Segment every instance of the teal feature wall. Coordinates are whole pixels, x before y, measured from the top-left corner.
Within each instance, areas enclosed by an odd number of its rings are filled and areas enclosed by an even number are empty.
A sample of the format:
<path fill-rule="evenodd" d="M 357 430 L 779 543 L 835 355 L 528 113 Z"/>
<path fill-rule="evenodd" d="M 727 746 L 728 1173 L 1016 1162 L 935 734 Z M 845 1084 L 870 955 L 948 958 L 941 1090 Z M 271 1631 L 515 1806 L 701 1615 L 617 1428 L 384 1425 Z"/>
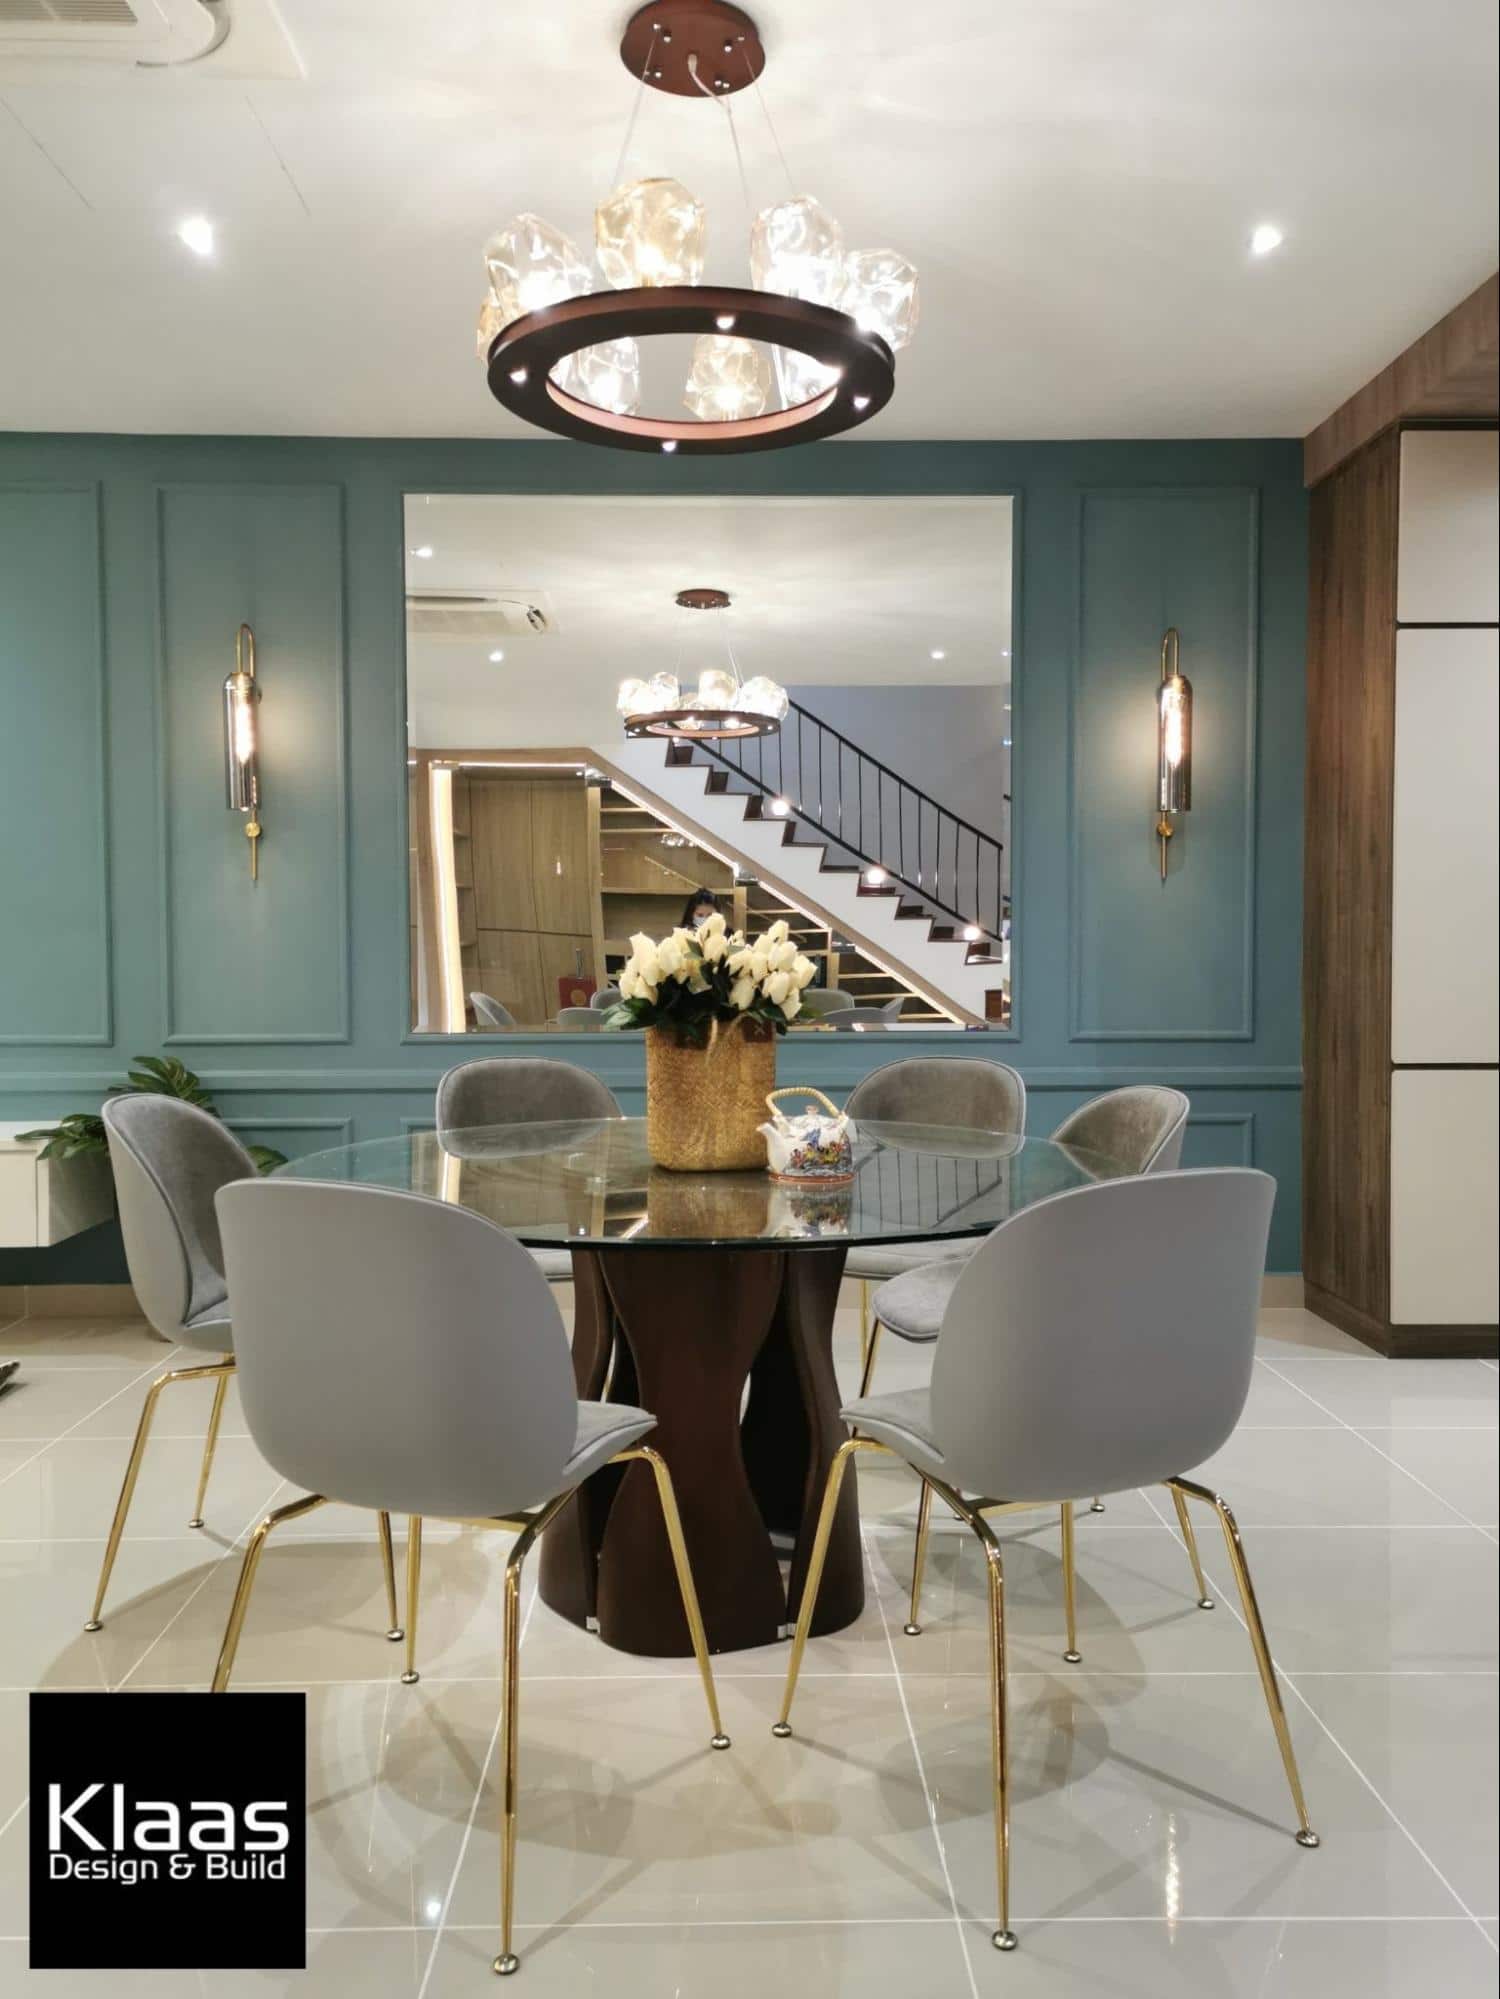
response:
<path fill-rule="evenodd" d="M 134 1055 L 168 1049 L 200 1072 L 235 1131 L 295 1154 L 429 1123 L 435 1082 L 459 1053 L 560 1053 L 599 1072 L 629 1111 L 643 1105 L 643 1050 L 634 1036 L 413 1037 L 407 1023 L 402 495 L 418 491 L 609 494 L 1011 494 L 1016 502 L 1012 869 L 1016 907 L 1014 1028 L 980 1035 L 794 1037 L 781 1045 L 781 1077 L 840 1092 L 897 1052 L 995 1053 L 1026 1076 L 1031 1129 L 1043 1133 L 1096 1090 L 1135 1080 L 1169 1081 L 1192 1097 L 1188 1163 L 1255 1163 L 1279 1180 L 1270 1267 L 1299 1268 L 1300 1036 L 1299 986 L 1306 516 L 1296 441 L 833 444 L 730 460 L 665 460 L 555 443 L 5 435 L 0 452 L 0 1118 L 37 1121 L 98 1104 Z M 1153 835 L 1154 691 L 1162 629 L 1174 622 L 1195 692 L 1194 798 L 1163 885 Z M 257 630 L 264 796 L 260 883 L 251 886 L 242 821 L 224 809 L 219 691 L 242 619 Z M 0 1283 L 122 1278 L 118 1238 L 108 1227 L 46 1252 L 0 1251 Z"/>

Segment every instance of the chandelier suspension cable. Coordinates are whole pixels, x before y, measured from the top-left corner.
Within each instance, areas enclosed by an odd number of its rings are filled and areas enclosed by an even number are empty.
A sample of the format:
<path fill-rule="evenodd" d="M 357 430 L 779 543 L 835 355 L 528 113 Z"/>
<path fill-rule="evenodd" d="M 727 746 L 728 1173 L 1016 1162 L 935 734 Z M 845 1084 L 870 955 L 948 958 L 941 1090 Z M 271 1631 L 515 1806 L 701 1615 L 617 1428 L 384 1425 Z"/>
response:
<path fill-rule="evenodd" d="M 619 186 L 632 141 L 652 62 L 660 29 L 659 25 L 653 25 L 651 41 L 646 54 L 619 155 L 610 184 L 611 189 Z"/>
<path fill-rule="evenodd" d="M 754 89 L 757 101 L 764 117 L 787 181 L 789 194 L 796 192 L 788 161 L 760 84 L 759 74 L 754 71 L 747 51 L 742 51 L 749 81 Z"/>
<path fill-rule="evenodd" d="M 695 52 L 688 56 L 688 70 L 695 85 L 710 101 L 722 106 L 727 118 L 729 132 L 733 147 L 746 213 L 754 215 L 747 178 L 731 104 L 728 98 L 719 96 L 704 83 L 699 73 L 698 59 Z"/>

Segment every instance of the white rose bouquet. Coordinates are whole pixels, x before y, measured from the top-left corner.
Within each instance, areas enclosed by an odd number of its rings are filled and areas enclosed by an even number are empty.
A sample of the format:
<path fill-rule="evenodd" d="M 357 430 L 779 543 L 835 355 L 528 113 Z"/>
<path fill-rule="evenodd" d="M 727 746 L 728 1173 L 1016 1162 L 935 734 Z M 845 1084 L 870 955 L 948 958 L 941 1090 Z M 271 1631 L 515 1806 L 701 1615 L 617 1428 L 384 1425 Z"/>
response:
<path fill-rule="evenodd" d="M 658 942 L 640 933 L 631 938 L 631 955 L 620 977 L 621 1000 L 605 1017 L 604 1027 L 618 1029 L 671 1028 L 680 1040 L 702 1047 L 710 1040 L 716 1025 L 751 1020 L 783 1033 L 802 1007 L 801 994 L 815 976 L 815 966 L 791 941 L 788 922 L 780 919 L 753 940 L 728 930 L 723 915 L 715 912 L 697 932 L 680 927 Z"/>

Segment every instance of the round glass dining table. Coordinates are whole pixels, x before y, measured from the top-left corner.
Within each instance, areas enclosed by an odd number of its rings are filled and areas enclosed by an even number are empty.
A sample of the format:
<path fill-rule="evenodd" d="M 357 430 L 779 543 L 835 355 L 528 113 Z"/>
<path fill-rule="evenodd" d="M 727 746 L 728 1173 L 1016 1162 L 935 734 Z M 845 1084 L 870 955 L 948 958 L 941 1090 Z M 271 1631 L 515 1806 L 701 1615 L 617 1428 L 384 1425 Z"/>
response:
<path fill-rule="evenodd" d="M 1123 1172 L 1116 1162 L 1071 1146 L 1009 1133 L 867 1121 L 858 1123 L 852 1181 L 786 1186 L 759 1172 L 684 1174 L 652 1164 L 643 1119 L 623 1118 L 416 1132 L 307 1155 L 279 1169 L 279 1177 L 399 1188 L 479 1212 L 534 1249 L 570 1252 L 575 1292 L 573 1363 L 579 1397 L 642 1407 L 657 1417 L 651 1442 L 671 1468 L 711 1649 L 724 1652 L 773 1642 L 795 1622 L 827 1467 L 845 1435 L 832 1351 L 834 1316 L 848 1248 L 949 1239 L 956 1254 L 1031 1203 Z M 627 1653 L 684 1657 L 692 1651 L 648 1466 L 638 1462 L 597 1472 L 544 1536 L 539 1591 L 552 1608 Z M 814 1632 L 837 1630 L 858 1617 L 865 1598 L 852 1465 L 830 1543 Z"/>

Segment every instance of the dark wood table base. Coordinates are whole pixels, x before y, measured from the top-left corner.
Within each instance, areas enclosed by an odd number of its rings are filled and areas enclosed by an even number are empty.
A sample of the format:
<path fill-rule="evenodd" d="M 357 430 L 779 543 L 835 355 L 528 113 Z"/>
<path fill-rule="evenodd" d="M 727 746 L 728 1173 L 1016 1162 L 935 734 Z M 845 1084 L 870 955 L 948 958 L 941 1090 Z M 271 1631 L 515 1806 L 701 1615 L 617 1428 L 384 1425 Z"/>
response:
<path fill-rule="evenodd" d="M 646 1407 L 658 1418 L 649 1438 L 671 1470 L 711 1651 L 722 1652 L 774 1643 L 796 1617 L 829 1463 L 845 1436 L 832 1357 L 832 1330 L 846 1249 L 837 1245 L 793 1250 L 646 1247 L 573 1253 L 575 1289 L 574 1371 L 580 1396 Z M 688 1656 L 692 1651 L 650 1468 L 638 1462 L 595 1475 L 543 1538 L 539 1588 L 547 1605 L 580 1626 L 596 1619 L 600 1637 L 618 1650 L 650 1656 Z M 864 1599 L 855 1466 L 845 1476 L 813 1632 L 839 1630 L 859 1616 Z M 772 1534 L 790 1543 L 790 1583 L 784 1585 Z"/>

